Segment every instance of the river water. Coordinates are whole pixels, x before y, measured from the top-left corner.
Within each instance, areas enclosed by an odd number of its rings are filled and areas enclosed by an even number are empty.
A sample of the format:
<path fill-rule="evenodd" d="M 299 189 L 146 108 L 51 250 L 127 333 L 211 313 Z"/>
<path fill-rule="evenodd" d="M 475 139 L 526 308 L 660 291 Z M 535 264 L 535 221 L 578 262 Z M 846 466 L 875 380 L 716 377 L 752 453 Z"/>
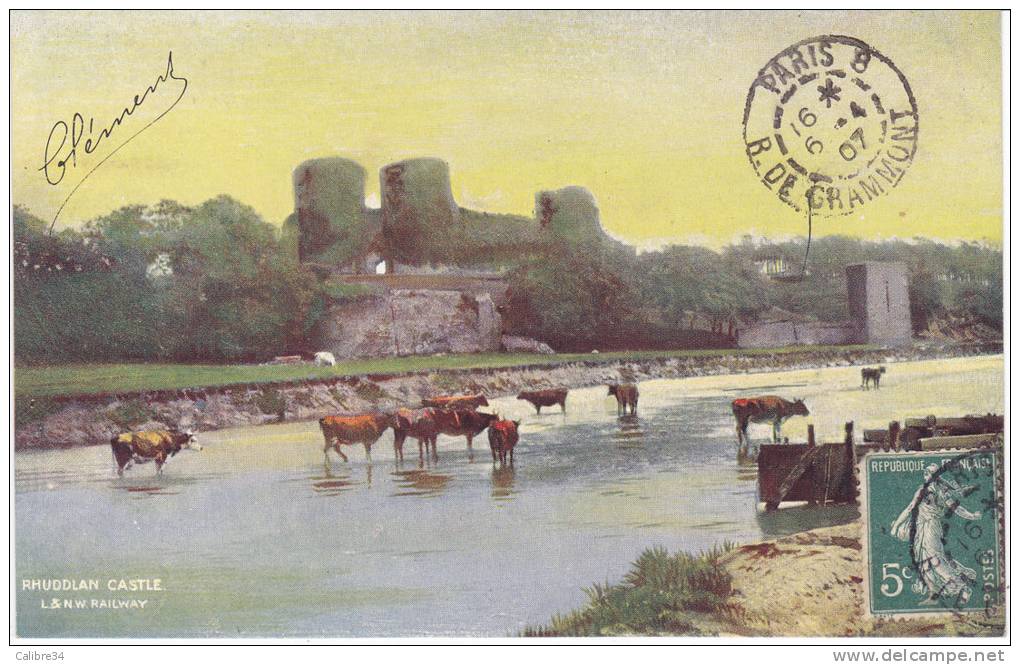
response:
<path fill-rule="evenodd" d="M 484 433 L 469 454 L 463 438 L 439 437 L 440 461 L 421 466 L 409 441 L 402 466 L 394 462 L 389 432 L 376 445 L 370 465 L 360 447 L 351 449 L 349 465 L 334 457 L 331 472 L 323 466 L 321 435 L 314 421 L 201 433 L 204 451 L 177 454 L 157 479 L 152 464 L 131 468 L 121 480 L 115 476 L 109 446 L 15 454 L 17 633 L 24 637 L 266 637 L 507 636 L 584 604 L 584 586 L 619 579 L 643 549 L 653 545 L 693 551 L 854 520 L 855 508 L 794 506 L 766 515 L 757 503 L 754 468 L 736 463 L 734 426 L 728 403 L 733 397 L 770 393 L 805 399 L 813 415 L 788 421 L 783 434 L 802 442 L 808 423 L 814 423 L 820 440 L 841 441 L 844 420 L 855 420 L 859 431 L 908 416 L 1003 412 L 1001 356 L 891 364 L 879 391 L 860 391 L 859 367 L 644 382 L 638 416 L 619 418 L 605 387 L 571 390 L 565 415 L 554 409 L 537 417 L 529 405 L 510 399 L 493 400 L 490 410 L 524 420 L 514 468 L 493 466 Z M 27 579 L 98 579 L 99 590 L 59 591 L 21 590 Z M 110 579 L 158 579 L 161 590 L 109 591 Z M 146 601 L 133 609 L 92 608 L 93 601 Z M 752 425 L 751 435 L 762 442 L 770 435 L 768 425 Z M 56 599 L 61 609 L 43 608 Z"/>

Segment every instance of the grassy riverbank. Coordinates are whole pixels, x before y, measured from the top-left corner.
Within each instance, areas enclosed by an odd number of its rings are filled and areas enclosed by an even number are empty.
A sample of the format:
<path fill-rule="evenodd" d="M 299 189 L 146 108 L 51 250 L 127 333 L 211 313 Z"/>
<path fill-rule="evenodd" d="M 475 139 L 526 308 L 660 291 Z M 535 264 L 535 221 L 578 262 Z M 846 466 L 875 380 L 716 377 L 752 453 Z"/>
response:
<path fill-rule="evenodd" d="M 670 554 L 659 548 L 644 551 L 620 583 L 594 586 L 586 590 L 589 599 L 586 607 L 552 619 L 548 625 L 526 629 L 522 635 L 532 637 L 642 635 L 716 635 L 814 637 L 935 637 L 1002 636 L 1005 625 L 1001 608 L 991 616 L 981 612 L 920 618 L 879 619 L 864 616 L 864 566 L 861 550 L 861 524 L 856 521 L 842 526 L 824 528 L 737 547 L 731 545 L 699 555 L 683 553 Z"/>
<path fill-rule="evenodd" d="M 621 582 L 616 584 L 596 584 L 584 590 L 589 600 L 585 607 L 563 616 L 554 616 L 548 625 L 526 628 L 523 637 L 565 637 L 674 634 L 695 635 L 703 633 L 706 617 L 714 615 L 727 616 L 737 608 L 731 601 L 732 579 L 720 563 L 720 557 L 732 547 L 727 545 L 722 548 L 699 555 L 693 555 L 682 552 L 671 554 L 659 546 L 644 551 Z"/>
<path fill-rule="evenodd" d="M 679 358 L 706 358 L 710 357 L 815 354 L 822 352 L 853 352 L 866 351 L 877 347 L 859 346 L 801 346 L 765 349 L 730 349 L 610 352 L 598 354 L 557 354 L 553 355 L 500 353 L 372 358 L 340 361 L 336 367 L 317 367 L 311 364 L 287 365 L 206 365 L 140 363 L 55 365 L 16 367 L 14 373 L 16 398 L 30 398 L 209 387 L 243 383 L 264 383 L 310 379 L 325 379 L 333 376 L 379 374 L 399 374 L 409 372 L 488 369 L 543 365 L 552 366 L 576 362 L 611 362 Z"/>

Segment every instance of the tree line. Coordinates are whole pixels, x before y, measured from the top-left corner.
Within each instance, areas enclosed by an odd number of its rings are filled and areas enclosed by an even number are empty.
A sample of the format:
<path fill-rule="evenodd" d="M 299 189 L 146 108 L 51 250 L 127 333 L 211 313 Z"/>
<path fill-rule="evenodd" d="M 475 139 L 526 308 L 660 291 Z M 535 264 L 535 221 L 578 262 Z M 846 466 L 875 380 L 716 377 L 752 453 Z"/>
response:
<path fill-rule="evenodd" d="M 1002 251 L 975 241 L 949 245 L 926 239 L 871 241 L 843 236 L 813 238 L 809 249 L 804 237 L 776 243 L 746 238 L 717 251 L 699 246 L 670 245 L 660 250 L 640 253 L 612 241 L 579 254 L 564 243 L 554 246 L 545 254 L 521 263 L 513 273 L 507 323 L 516 333 L 533 335 L 562 350 L 700 347 L 732 345 L 731 328 L 774 309 L 823 321 L 839 322 L 848 318 L 845 266 L 866 261 L 903 261 L 908 269 L 912 327 L 916 334 L 925 330 L 932 319 L 952 313 L 1002 332 L 1003 317 Z M 769 262 L 786 266 L 778 276 L 762 273 Z"/>
<path fill-rule="evenodd" d="M 50 234 L 44 222 L 17 204 L 12 215 L 13 230 L 15 358 L 20 363 L 113 361 L 118 360 L 225 362 L 265 360 L 277 355 L 312 351 L 313 331 L 337 296 L 328 283 L 298 261 L 296 238 L 264 220 L 251 208 L 223 195 L 191 208 L 168 200 L 154 206 L 126 206 L 81 225 Z M 734 317 L 751 317 L 772 307 L 828 321 L 846 318 L 845 265 L 866 260 L 896 260 L 908 263 L 914 330 L 924 330 L 929 319 L 951 311 L 1002 330 L 1002 251 L 979 243 L 942 244 L 927 240 L 868 241 L 831 235 L 811 242 L 806 274 L 801 281 L 763 278 L 761 265 L 778 256 L 798 272 L 806 248 L 803 238 L 772 244 L 748 239 L 716 251 L 704 247 L 675 245 L 643 254 L 614 241 L 579 244 L 557 239 L 536 252 L 522 253 L 509 270 L 510 292 L 503 323 L 510 333 L 536 337 L 561 350 L 723 346 L 733 343 L 723 322 Z M 690 326 L 692 313 L 721 323 L 714 334 Z"/>
<path fill-rule="evenodd" d="M 15 327 L 15 359 L 22 362 L 57 362 L 127 360 L 226 361 L 264 359 L 301 345 L 325 304 L 316 277 L 298 263 L 295 251 L 289 251 L 277 228 L 265 222 L 253 209 L 222 195 L 192 209 L 167 200 L 155 206 L 126 206 L 80 227 L 49 235 L 43 222 L 18 205 L 13 211 Z"/>

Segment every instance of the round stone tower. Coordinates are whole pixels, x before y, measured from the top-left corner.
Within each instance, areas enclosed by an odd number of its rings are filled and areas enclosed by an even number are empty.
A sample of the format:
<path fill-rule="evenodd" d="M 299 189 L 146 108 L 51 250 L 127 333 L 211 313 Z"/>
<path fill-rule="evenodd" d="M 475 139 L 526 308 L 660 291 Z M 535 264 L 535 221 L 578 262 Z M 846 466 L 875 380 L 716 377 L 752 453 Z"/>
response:
<path fill-rule="evenodd" d="M 600 223 L 599 211 L 594 197 L 585 187 L 571 186 L 551 191 L 542 191 L 536 194 L 536 218 L 543 231 L 572 245 L 582 245 L 601 241 L 605 235 Z"/>
<path fill-rule="evenodd" d="M 293 176 L 296 218 L 298 229 L 298 252 L 300 260 L 328 263 L 340 263 L 350 259 L 369 231 L 364 210 L 366 171 L 362 166 L 351 160 L 337 157 L 306 160 L 295 169 Z"/>
<path fill-rule="evenodd" d="M 393 257 L 399 261 L 416 265 L 430 261 L 433 249 L 441 247 L 444 240 L 449 238 L 451 227 L 460 221 L 459 209 L 452 195 L 448 163 L 434 158 L 420 158 L 400 161 L 383 167 L 380 171 L 380 187 L 382 203 L 382 227 Z"/>

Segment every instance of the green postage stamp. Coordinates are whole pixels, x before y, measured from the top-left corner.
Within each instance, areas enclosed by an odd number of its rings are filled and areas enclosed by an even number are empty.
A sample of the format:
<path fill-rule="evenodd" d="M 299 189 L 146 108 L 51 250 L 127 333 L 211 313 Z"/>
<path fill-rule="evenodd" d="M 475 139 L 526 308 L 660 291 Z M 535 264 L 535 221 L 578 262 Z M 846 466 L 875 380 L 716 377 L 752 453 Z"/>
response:
<path fill-rule="evenodd" d="M 861 466 L 861 506 L 865 527 L 863 555 L 868 614 L 876 616 L 909 615 L 936 615 L 954 612 L 994 612 L 1000 605 L 1002 594 L 1001 518 L 1003 506 L 998 486 L 1002 463 L 995 450 L 984 449 L 967 451 L 951 450 L 916 453 L 874 453 L 866 455 Z"/>

